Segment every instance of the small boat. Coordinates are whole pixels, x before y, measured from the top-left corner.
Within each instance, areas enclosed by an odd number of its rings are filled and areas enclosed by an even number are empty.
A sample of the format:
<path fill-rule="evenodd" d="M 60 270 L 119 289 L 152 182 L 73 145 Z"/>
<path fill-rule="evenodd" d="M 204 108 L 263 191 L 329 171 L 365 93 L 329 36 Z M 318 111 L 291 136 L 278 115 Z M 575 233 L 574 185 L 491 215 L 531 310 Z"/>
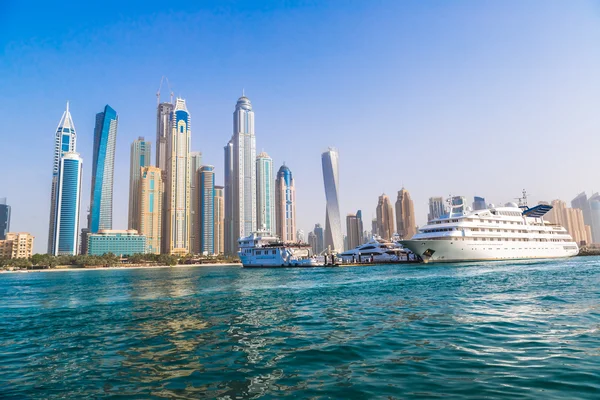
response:
<path fill-rule="evenodd" d="M 238 240 L 239 250 L 238 254 L 243 266 L 247 268 L 272 267 L 318 267 L 327 265 L 328 260 L 332 264 L 336 263 L 334 258 L 332 263 L 330 257 L 313 255 L 310 245 L 305 243 L 284 243 L 277 237 L 265 231 L 257 231 L 248 236 Z"/>

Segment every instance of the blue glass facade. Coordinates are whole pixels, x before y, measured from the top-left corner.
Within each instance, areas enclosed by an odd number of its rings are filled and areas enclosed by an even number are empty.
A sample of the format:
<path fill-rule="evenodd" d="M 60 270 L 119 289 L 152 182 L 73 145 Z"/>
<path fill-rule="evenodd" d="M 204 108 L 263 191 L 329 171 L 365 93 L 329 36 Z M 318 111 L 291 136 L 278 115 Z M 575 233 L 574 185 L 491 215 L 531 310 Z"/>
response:
<path fill-rule="evenodd" d="M 120 256 L 130 256 L 136 254 L 146 254 L 146 236 L 136 234 L 129 231 L 115 231 L 111 232 L 109 231 L 90 235 L 88 241 L 88 255 L 101 256 L 110 253 Z"/>
<path fill-rule="evenodd" d="M 10 230 L 10 224 L 11 208 L 9 205 L 0 203 L 0 240 L 6 240 L 6 235 Z"/>
<path fill-rule="evenodd" d="M 200 228 L 201 250 L 210 254 L 214 254 L 214 205 L 215 189 L 214 166 L 202 166 L 199 174 L 200 202 Z"/>
<path fill-rule="evenodd" d="M 56 222 L 54 235 L 55 241 L 52 251 L 54 255 L 76 255 L 78 249 L 79 217 L 82 168 L 82 161 L 78 154 L 74 153 L 66 153 L 60 161 L 60 165 L 58 179 L 58 189 L 56 209 Z"/>
<path fill-rule="evenodd" d="M 94 233 L 101 229 L 112 229 L 112 193 L 114 169 L 114 157 L 118 119 L 116 111 L 106 104 L 104 111 L 96 115 L 96 122 L 94 136 L 93 161 L 92 170 L 92 187 L 90 211 L 90 232 Z"/>

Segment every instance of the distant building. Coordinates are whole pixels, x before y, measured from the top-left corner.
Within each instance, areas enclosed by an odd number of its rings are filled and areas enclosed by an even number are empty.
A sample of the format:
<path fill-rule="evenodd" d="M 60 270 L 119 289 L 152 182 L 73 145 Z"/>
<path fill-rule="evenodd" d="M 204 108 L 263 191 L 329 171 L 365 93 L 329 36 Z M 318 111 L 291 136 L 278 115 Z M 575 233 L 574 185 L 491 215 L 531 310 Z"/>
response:
<path fill-rule="evenodd" d="M 472 206 L 473 211 L 482 210 L 488 209 L 484 198 L 482 197 L 475 196 L 474 199 Z"/>
<path fill-rule="evenodd" d="M 587 244 L 591 243 L 591 230 L 589 226 L 585 224 L 582 210 L 578 208 L 567 208 L 565 202 L 560 200 L 553 200 L 551 204 L 553 208 L 550 212 L 547 213 L 545 219 L 551 223 L 563 226 L 573 238 L 574 241 L 579 244 Z"/>
<path fill-rule="evenodd" d="M 315 224 L 315 227 L 313 231 L 315 235 L 316 239 L 316 249 L 315 253 L 318 254 L 322 253 L 325 249 L 324 244 L 324 230 L 321 224 Z"/>
<path fill-rule="evenodd" d="M 383 193 L 379 198 L 379 200 L 376 211 L 377 219 L 377 231 L 379 235 L 382 239 L 389 240 L 392 238 L 394 231 L 394 214 L 392 205 L 390 200 L 388 196 Z"/>
<path fill-rule="evenodd" d="M 198 189 L 200 193 L 200 205 L 199 209 L 200 213 L 200 227 L 201 251 L 211 255 L 215 253 L 214 248 L 214 228 L 215 224 L 214 219 L 214 207 L 215 187 L 214 166 L 205 165 L 200 168 L 199 176 Z"/>
<path fill-rule="evenodd" d="M 376 218 L 373 218 L 371 222 L 371 231 L 370 235 L 371 237 L 369 238 L 370 240 L 373 236 L 377 236 L 378 234 L 378 222 Z"/>
<path fill-rule="evenodd" d="M 311 247 L 313 254 L 318 254 L 317 249 L 318 249 L 317 244 L 317 238 L 314 232 L 313 233 L 312 231 L 308 233 L 308 243 Z"/>
<path fill-rule="evenodd" d="M 224 148 L 224 231 L 224 254 L 234 255 L 237 250 L 237 238 L 235 238 L 234 215 L 234 190 L 233 151 L 233 142 L 230 140 Z"/>
<path fill-rule="evenodd" d="M 54 236 L 56 229 L 56 213 L 58 186 L 58 178 L 60 165 L 60 161 L 64 153 L 72 152 L 76 152 L 76 131 L 69 109 L 69 103 L 67 102 L 65 110 L 60 120 L 54 135 L 53 169 L 52 174 L 51 201 L 49 222 L 48 245 L 47 250 L 48 254 L 53 254 L 54 250 L 55 240 Z M 0 224 L 0 239 L 2 229 Z"/>
<path fill-rule="evenodd" d="M 90 201 L 89 229 L 91 233 L 95 233 L 102 229 L 112 229 L 113 193 L 114 165 L 118 118 L 116 111 L 106 104 L 103 112 L 97 113 L 94 135 L 91 194 Z"/>
<path fill-rule="evenodd" d="M 302 229 L 298 229 L 300 230 L 297 230 L 296 235 L 297 241 L 302 243 L 306 243 L 306 240 L 304 231 Z"/>
<path fill-rule="evenodd" d="M 416 233 L 416 227 L 414 211 L 414 205 L 409 193 L 406 189 L 402 188 L 398 193 L 395 206 L 396 212 L 396 226 L 398 235 L 402 239 L 411 239 Z"/>
<path fill-rule="evenodd" d="M 167 204 L 162 205 L 167 208 L 166 219 L 161 222 L 165 225 L 165 232 L 167 236 L 164 240 L 166 248 L 162 250 L 175 255 L 186 255 L 191 251 L 190 240 L 190 233 L 191 223 L 190 218 L 191 204 L 190 187 L 192 178 L 190 157 L 191 135 L 191 118 L 184 99 L 177 98 L 174 110 L 171 116 L 171 132 L 167 145 L 167 158 L 166 169 L 167 180 L 165 187 Z"/>
<path fill-rule="evenodd" d="M 102 230 L 97 233 L 88 235 L 88 254 L 94 256 L 101 256 L 110 253 L 120 256 L 130 256 L 136 254 L 146 254 L 146 237 L 138 234 L 136 230 Z"/>
<path fill-rule="evenodd" d="M 582 192 L 571 201 L 572 208 L 580 209 L 583 215 L 584 223 L 590 227 L 592 235 L 591 242 L 587 243 L 600 243 L 600 210 L 598 210 L 598 205 L 592 203 L 600 201 L 600 194 L 594 193 L 588 200 L 586 193 Z"/>
<path fill-rule="evenodd" d="M 363 233 L 362 214 L 359 209 L 356 214 L 348 214 L 346 218 L 346 224 L 347 232 L 346 236 L 347 240 L 347 245 L 348 249 L 353 249 L 364 243 L 363 242 Z"/>
<path fill-rule="evenodd" d="M 256 157 L 256 179 L 257 185 L 256 189 L 257 199 L 256 203 L 257 207 L 257 228 L 265 230 L 271 234 L 276 234 L 275 221 L 275 193 L 273 167 L 273 163 L 271 158 L 267 153 L 263 152 Z"/>
<path fill-rule="evenodd" d="M 57 197 L 56 208 L 54 213 L 55 219 L 54 231 L 52 236 L 53 240 L 51 255 L 77 255 L 79 248 L 78 244 L 79 234 L 80 200 L 81 196 L 82 180 L 82 160 L 78 153 L 69 152 L 63 154 L 60 160 L 57 184 Z"/>
<path fill-rule="evenodd" d="M 428 221 L 434 220 L 439 218 L 445 214 L 445 208 L 444 199 L 441 197 L 430 197 L 429 200 L 429 208 Z"/>
<path fill-rule="evenodd" d="M 157 254 L 161 254 L 162 216 L 163 212 L 164 186 L 162 179 L 162 172 L 158 167 L 148 166 L 141 169 L 138 198 L 139 222 L 140 228 L 138 232 L 146 237 L 146 253 Z"/>
<path fill-rule="evenodd" d="M 275 210 L 277 235 L 283 242 L 296 242 L 296 219 L 295 188 L 293 176 L 289 168 L 285 164 L 280 167 L 277 176 L 275 194 Z"/>
<path fill-rule="evenodd" d="M 128 229 L 140 230 L 139 211 L 139 185 L 141 172 L 142 168 L 151 165 L 151 142 L 145 141 L 144 137 L 140 137 L 131 144 L 130 163 L 129 199 Z"/>
<path fill-rule="evenodd" d="M 224 253 L 224 209 L 225 211 L 224 186 L 215 186 L 214 207 L 214 254 L 220 254 Z"/>
<path fill-rule="evenodd" d="M 80 237 L 79 242 L 80 250 L 79 254 L 84 255 L 88 254 L 87 253 L 88 237 L 89 233 L 90 233 L 88 228 L 82 228 Z"/>
<path fill-rule="evenodd" d="M 6 234 L 10 231 L 10 227 L 11 207 L 6 202 L 6 198 L 2 198 L 0 201 L 0 240 L 6 240 Z"/>
<path fill-rule="evenodd" d="M 33 250 L 34 238 L 31 234 L 22 232 L 16 233 L 7 232 L 6 239 L 0 241 L 0 258 L 7 258 L 11 259 L 20 258 L 30 258 L 33 254 Z"/>
<path fill-rule="evenodd" d="M 190 175 L 191 179 L 190 186 L 191 207 L 190 216 L 190 239 L 191 253 L 195 254 L 199 254 L 202 252 L 201 245 L 201 212 L 199 208 L 201 203 L 200 196 L 201 198 L 201 190 L 198 185 L 200 178 L 200 170 L 202 166 L 202 152 L 192 152 L 190 155 L 191 170 Z"/>
<path fill-rule="evenodd" d="M 341 220 L 339 206 L 339 155 L 336 149 L 330 148 L 326 152 L 322 153 L 322 165 L 324 185 L 326 200 L 326 213 L 325 236 L 325 247 L 333 251 L 343 251 L 343 241 L 341 225 Z"/>

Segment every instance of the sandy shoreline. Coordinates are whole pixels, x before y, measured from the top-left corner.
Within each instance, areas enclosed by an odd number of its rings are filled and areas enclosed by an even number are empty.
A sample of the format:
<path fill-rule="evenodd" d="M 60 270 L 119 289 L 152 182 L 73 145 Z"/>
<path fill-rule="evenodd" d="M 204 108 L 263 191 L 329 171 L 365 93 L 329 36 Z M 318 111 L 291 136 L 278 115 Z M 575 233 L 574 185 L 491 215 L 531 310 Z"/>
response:
<path fill-rule="evenodd" d="M 212 263 L 208 264 L 188 264 L 171 266 L 165 265 L 137 266 L 119 266 L 115 267 L 83 268 L 60 268 L 28 270 L 24 271 L 23 270 L 13 271 L 0 271 L 0 273 L 29 273 L 42 272 L 85 271 L 99 271 L 118 270 L 141 269 L 150 269 L 173 268 L 184 268 L 207 267 L 215 267 L 219 266 L 226 267 L 241 267 L 241 263 L 228 264 L 222 263 Z"/>

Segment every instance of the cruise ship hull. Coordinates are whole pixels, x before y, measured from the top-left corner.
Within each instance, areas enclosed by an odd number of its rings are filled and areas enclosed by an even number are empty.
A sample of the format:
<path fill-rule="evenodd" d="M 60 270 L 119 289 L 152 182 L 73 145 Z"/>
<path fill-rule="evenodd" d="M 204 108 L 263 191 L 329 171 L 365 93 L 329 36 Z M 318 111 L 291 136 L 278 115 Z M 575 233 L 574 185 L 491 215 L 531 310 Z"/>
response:
<path fill-rule="evenodd" d="M 441 262 L 493 261 L 504 260 L 545 259 L 571 257 L 577 255 L 579 250 L 576 243 L 530 242 L 532 243 L 503 241 L 495 242 L 487 242 L 467 240 L 420 240 L 406 240 L 399 242 L 404 246 L 422 258 L 424 263 Z"/>

